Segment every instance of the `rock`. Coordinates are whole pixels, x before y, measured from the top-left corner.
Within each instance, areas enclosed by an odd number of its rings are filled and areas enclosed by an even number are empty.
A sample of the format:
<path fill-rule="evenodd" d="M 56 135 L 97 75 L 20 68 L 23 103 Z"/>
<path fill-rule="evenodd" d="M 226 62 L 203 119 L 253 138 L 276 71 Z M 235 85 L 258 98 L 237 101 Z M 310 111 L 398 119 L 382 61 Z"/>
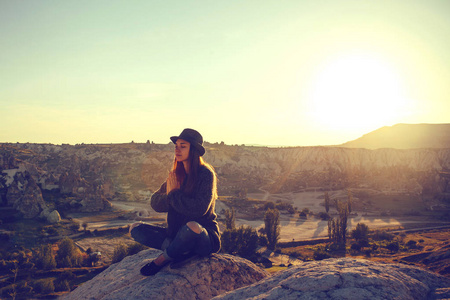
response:
<path fill-rule="evenodd" d="M 441 291 L 446 288 L 450 287 L 450 279 L 415 267 L 399 264 L 387 264 L 352 258 L 340 258 L 309 262 L 290 268 L 271 277 L 262 280 L 255 284 L 218 296 L 213 299 L 308 299 L 349 299 L 353 300 L 364 299 L 435 299 L 436 290 Z"/>
<path fill-rule="evenodd" d="M 146 277 L 140 275 L 140 268 L 158 256 L 162 251 L 152 249 L 143 251 L 135 255 L 127 257 L 119 263 L 114 264 L 91 280 L 86 282 L 63 298 L 64 300 L 98 299 L 135 299 L 208 299 L 221 294 L 256 282 L 268 276 L 267 272 L 245 259 L 229 255 L 213 254 L 209 257 L 196 259 L 179 269 L 172 270 L 168 265 L 154 276 Z"/>
<path fill-rule="evenodd" d="M 47 222 L 52 223 L 50 224 L 58 223 L 62 220 L 61 219 L 59 212 L 57 210 L 53 210 L 47 217 Z"/>
<path fill-rule="evenodd" d="M 17 172 L 14 176 L 14 180 L 9 187 L 7 192 L 6 197 L 8 204 L 12 205 L 15 209 L 23 214 L 24 218 L 30 219 L 35 217 L 39 215 L 42 210 L 45 206 L 41 191 L 39 187 L 36 183 L 32 176 L 26 171 L 22 172 Z"/>

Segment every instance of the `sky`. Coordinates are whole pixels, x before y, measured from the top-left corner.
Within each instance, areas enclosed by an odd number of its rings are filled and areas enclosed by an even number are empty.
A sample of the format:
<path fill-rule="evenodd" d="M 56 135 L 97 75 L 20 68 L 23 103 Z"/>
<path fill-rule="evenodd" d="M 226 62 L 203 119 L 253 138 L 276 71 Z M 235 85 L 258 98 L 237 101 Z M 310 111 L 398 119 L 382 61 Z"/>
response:
<path fill-rule="evenodd" d="M 268 1 L 264 0 L 230 1 L 155 1 L 73 0 L 58 1 L 0 1 L 0 142 L 51 143 L 55 144 L 144 142 L 169 143 L 169 136 L 177 135 L 185 128 L 196 128 L 209 143 L 288 146 L 337 145 L 357 138 L 380 127 L 403 123 L 450 123 L 450 1 L 445 0 L 309 1 Z"/>

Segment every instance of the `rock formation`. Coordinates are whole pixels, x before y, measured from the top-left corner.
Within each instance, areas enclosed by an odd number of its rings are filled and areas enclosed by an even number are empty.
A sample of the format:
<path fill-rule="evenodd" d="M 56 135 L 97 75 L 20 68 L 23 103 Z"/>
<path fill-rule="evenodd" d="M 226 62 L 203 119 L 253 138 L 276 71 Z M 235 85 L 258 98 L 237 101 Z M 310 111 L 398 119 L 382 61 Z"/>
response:
<path fill-rule="evenodd" d="M 448 180 L 442 177 L 443 171 L 450 171 L 450 148 L 392 149 L 378 149 L 374 150 L 336 147 L 300 147 L 278 148 L 234 146 L 205 143 L 206 150 L 205 159 L 215 167 L 220 182 L 218 186 L 220 195 L 235 195 L 236 191 L 246 189 L 249 193 L 262 190 L 273 192 L 298 192 L 316 188 L 335 189 L 370 190 L 386 194 L 406 194 L 433 197 L 442 202 L 448 198 L 449 188 Z M 165 179 L 173 159 L 172 145 L 140 144 L 134 143 L 111 145 L 78 145 L 0 144 L 0 194 L 5 195 L 7 191 L 11 198 L 15 192 L 12 184 L 14 170 L 25 163 L 33 179 L 41 185 L 42 190 L 61 193 L 62 198 L 72 198 L 72 209 L 87 211 L 96 211 L 111 207 L 107 201 L 145 201 L 150 193 L 156 190 Z"/>
<path fill-rule="evenodd" d="M 98 300 L 115 299 L 119 300 L 126 299 L 187 299 L 208 299 L 224 293 L 256 282 L 269 275 L 268 273 L 247 260 L 229 255 L 220 255 L 214 254 L 207 258 L 196 259 L 179 269 L 171 269 L 167 266 L 154 276 L 146 277 L 140 275 L 140 268 L 158 256 L 162 252 L 153 249 L 142 251 L 135 255 L 127 257 L 119 263 L 114 264 L 91 280 L 84 283 L 62 299 L 71 300 L 94 299 Z"/>
<path fill-rule="evenodd" d="M 223 300 L 260 299 L 320 299 L 353 300 L 364 299 L 377 300 L 392 299 L 413 300 L 436 299 L 436 295 L 446 291 L 450 286 L 449 279 L 418 268 L 399 264 L 387 264 L 358 259 L 345 258 L 308 262 L 290 268 L 271 277 L 266 278 L 250 286 L 242 288 L 214 298 Z"/>
<path fill-rule="evenodd" d="M 33 218 L 39 215 L 39 214 L 46 206 L 43 199 L 41 190 L 36 183 L 31 175 L 26 171 L 23 173 L 18 171 L 14 176 L 14 181 L 10 186 L 7 192 L 6 196 L 8 204 L 12 205 L 15 209 L 23 214 L 24 218 Z"/>
<path fill-rule="evenodd" d="M 209 299 L 239 300 L 244 299 L 334 299 L 338 300 L 379 299 L 442 299 L 449 296 L 450 279 L 415 267 L 401 264 L 387 264 L 352 258 L 329 259 L 320 261 L 306 262 L 301 265 L 293 266 L 272 276 L 254 264 L 244 259 L 229 255 L 215 254 L 207 258 L 196 259 L 179 269 L 172 270 L 168 265 L 155 276 L 145 277 L 139 274 L 139 268 L 162 252 L 152 249 L 143 251 L 111 266 L 91 280 L 86 282 L 62 299 L 68 300 L 93 299 Z"/>

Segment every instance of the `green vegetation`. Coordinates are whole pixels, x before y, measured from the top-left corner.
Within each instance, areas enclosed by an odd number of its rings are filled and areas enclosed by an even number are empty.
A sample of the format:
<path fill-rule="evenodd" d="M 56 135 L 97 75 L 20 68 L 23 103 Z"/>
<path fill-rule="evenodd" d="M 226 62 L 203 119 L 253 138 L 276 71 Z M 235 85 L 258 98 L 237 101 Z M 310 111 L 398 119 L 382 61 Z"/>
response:
<path fill-rule="evenodd" d="M 264 221 L 265 225 L 264 229 L 268 242 L 268 248 L 272 250 L 275 250 L 277 243 L 279 239 L 281 227 L 280 229 L 280 219 L 279 221 L 280 214 L 278 210 L 279 209 L 271 209 L 269 208 L 266 212 L 264 216 Z"/>
<path fill-rule="evenodd" d="M 122 243 L 120 244 L 114 248 L 114 251 L 112 257 L 112 263 L 116 263 L 121 261 L 122 260 L 127 256 L 133 255 L 145 249 L 147 249 L 147 247 L 143 245 L 138 243 L 134 243 L 128 246 Z"/>
<path fill-rule="evenodd" d="M 228 229 L 223 232 L 221 237 L 222 249 L 223 252 L 231 254 L 236 255 L 252 260 L 254 260 L 256 256 L 256 252 L 258 245 L 259 238 L 256 230 L 249 226 L 241 226 L 236 229 Z"/>

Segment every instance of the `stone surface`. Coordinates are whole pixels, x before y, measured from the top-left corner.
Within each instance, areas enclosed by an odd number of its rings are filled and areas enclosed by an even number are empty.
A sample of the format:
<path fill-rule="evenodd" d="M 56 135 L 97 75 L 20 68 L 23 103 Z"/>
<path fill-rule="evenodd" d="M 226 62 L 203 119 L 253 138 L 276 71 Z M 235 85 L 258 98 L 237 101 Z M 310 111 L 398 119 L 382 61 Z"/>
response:
<path fill-rule="evenodd" d="M 450 279 L 418 268 L 400 264 L 387 264 L 358 259 L 346 258 L 330 259 L 319 261 L 307 262 L 302 265 L 292 267 L 271 277 L 262 280 L 255 284 L 213 298 L 226 300 L 237 299 L 331 299 L 342 300 L 347 299 L 351 300 L 366 299 L 400 299 L 404 300 L 411 299 L 441 299 L 439 294 L 445 294 L 444 290 L 450 286 Z"/>
<path fill-rule="evenodd" d="M 247 260 L 230 255 L 214 254 L 207 258 L 198 258 L 179 269 L 172 270 L 168 265 L 154 276 L 146 277 L 140 275 L 140 268 L 158 256 L 162 252 L 152 249 L 143 251 L 135 255 L 127 257 L 121 262 L 114 264 L 91 280 L 86 282 L 62 299 L 69 300 L 94 299 L 98 300 L 115 299 L 119 300 L 126 299 L 208 299 L 224 293 L 256 282 L 268 276 L 267 272 Z"/>
<path fill-rule="evenodd" d="M 46 217 L 47 221 L 48 222 L 52 224 L 61 222 L 61 218 L 59 212 L 56 210 L 54 210 Z"/>
<path fill-rule="evenodd" d="M 6 196 L 7 202 L 13 206 L 16 210 L 23 214 L 24 218 L 30 219 L 31 218 L 37 217 L 40 213 L 46 206 L 43 199 L 41 190 L 40 189 L 31 175 L 31 174 L 26 171 L 22 172 L 17 172 L 14 176 L 14 180 L 11 184 L 7 192 Z"/>

